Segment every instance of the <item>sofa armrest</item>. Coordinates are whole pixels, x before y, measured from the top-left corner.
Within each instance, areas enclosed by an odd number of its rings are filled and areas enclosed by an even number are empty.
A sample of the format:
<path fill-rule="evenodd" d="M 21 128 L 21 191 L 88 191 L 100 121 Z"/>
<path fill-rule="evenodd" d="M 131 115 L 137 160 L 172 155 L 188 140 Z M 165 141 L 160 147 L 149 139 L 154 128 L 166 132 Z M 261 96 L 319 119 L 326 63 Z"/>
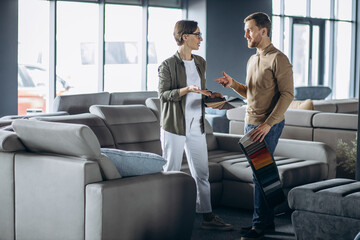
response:
<path fill-rule="evenodd" d="M 86 188 L 86 214 L 85 239 L 121 239 L 125 240 L 158 239 L 190 239 L 194 221 L 195 215 L 196 191 L 195 182 L 192 177 L 184 173 L 178 172 L 162 173 L 126 178 L 98 183 L 89 184 Z"/>
<path fill-rule="evenodd" d="M 239 141 L 242 136 L 243 138 L 243 135 L 234 134 L 218 133 L 214 133 L 214 135 L 216 138 L 218 146 L 219 149 L 228 151 L 237 152 L 242 152 L 242 151 L 239 145 Z"/>
<path fill-rule="evenodd" d="M 274 156 L 281 156 L 288 157 L 299 158 L 307 160 L 317 160 L 328 164 L 328 178 L 335 178 L 336 174 L 336 165 L 337 167 L 336 158 L 336 154 L 333 149 L 326 144 L 321 142 L 307 141 L 296 140 L 288 139 L 279 139 L 279 142 L 275 150 Z"/>
<path fill-rule="evenodd" d="M 26 153 L 17 153 L 15 156 L 15 163 L 14 167 L 15 175 L 15 203 L 16 239 L 23 239 L 83 239 L 85 222 L 85 189 L 87 184 L 102 181 L 101 175 L 98 163 L 78 158 L 58 155 L 53 155 Z"/>

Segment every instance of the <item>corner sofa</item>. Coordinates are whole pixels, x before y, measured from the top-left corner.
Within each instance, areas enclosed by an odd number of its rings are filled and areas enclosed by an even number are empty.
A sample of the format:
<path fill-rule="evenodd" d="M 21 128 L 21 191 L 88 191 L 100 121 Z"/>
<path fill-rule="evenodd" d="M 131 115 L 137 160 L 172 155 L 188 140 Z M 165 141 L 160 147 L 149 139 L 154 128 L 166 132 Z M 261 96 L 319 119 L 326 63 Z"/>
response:
<path fill-rule="evenodd" d="M 336 152 L 338 152 L 338 141 L 340 139 L 349 144 L 356 139 L 358 123 L 358 114 L 353 114 L 322 112 L 314 110 L 302 110 L 288 109 L 285 114 L 285 126 L 280 139 L 292 139 L 308 141 L 324 142 Z M 229 131 L 232 134 L 243 134 L 245 113 L 246 113 L 246 106 L 245 106 L 227 111 L 227 116 L 230 120 Z M 338 166 L 336 168 L 336 177 L 352 177 L 345 172 L 342 167 Z"/>
<path fill-rule="evenodd" d="M 58 123 L 29 120 L 14 120 L 12 126 L 15 132 L 0 130 L 0 239 L 10 240 L 17 239 L 55 240 L 88 239 L 126 239 L 131 240 L 154 239 L 190 239 L 195 215 L 196 186 L 194 180 L 186 174 L 181 172 L 159 173 L 133 177 L 122 178 L 112 162 L 106 156 L 101 154 L 98 138 L 88 126 L 81 124 Z M 107 136 L 112 140 L 110 133 L 102 121 L 102 127 L 97 128 L 97 124 L 102 119 L 85 117 L 83 122 L 87 121 L 99 136 Z M 114 141 L 105 142 L 105 146 L 115 146 Z"/>
<path fill-rule="evenodd" d="M 84 161 L 88 148 L 80 155 L 72 153 L 69 157 L 63 148 L 54 153 L 50 146 L 71 143 L 73 135 L 59 135 L 60 131 L 50 128 L 53 133 L 42 133 L 39 137 L 45 144 L 49 140 L 49 148 L 44 151 L 30 148 L 24 153 L 18 150 L 9 152 L 1 151 L 1 158 L 7 158 L 7 167 L 2 169 L 7 169 L 6 181 L 0 181 L 0 186 L 6 186 L 7 194 L 13 198 L 6 204 L 0 204 L 1 210 L 12 216 L 9 227 L 0 230 L 0 239 L 4 231 L 9 234 L 8 239 L 27 234 L 38 239 L 45 239 L 53 232 L 61 232 L 52 239 L 64 239 L 63 234 L 73 234 L 81 239 L 88 239 L 94 235 L 94 239 L 109 239 L 115 236 L 125 236 L 121 239 L 145 239 L 140 233 L 150 235 L 146 239 L 157 238 L 159 233 L 165 232 L 164 236 L 171 236 L 182 231 L 181 239 L 188 239 L 189 229 L 193 222 L 190 212 L 195 212 L 195 207 L 189 201 L 195 202 L 195 190 L 192 179 L 188 175 L 179 173 L 167 174 L 160 173 L 152 175 L 130 178 L 108 180 L 100 174 L 100 165 L 91 158 Z M 94 105 L 90 107 L 90 112 L 70 115 L 36 117 L 26 120 L 14 120 L 28 123 L 27 127 L 36 129 L 35 135 L 45 127 L 47 122 L 60 124 L 59 129 L 65 129 L 71 124 L 86 126 L 95 134 L 100 147 L 113 148 L 131 151 L 141 151 L 161 154 L 159 115 L 159 99 L 147 99 L 145 105 Z M 207 121 L 205 125 L 209 157 L 209 179 L 211 186 L 212 207 L 225 206 L 246 209 L 253 209 L 253 192 L 252 171 L 238 144 L 241 135 L 235 134 L 214 133 Z M 335 177 L 336 159 L 334 151 L 324 143 L 281 139 L 274 154 L 285 194 L 289 192 L 293 187 Z M 156 216 L 169 223 L 168 225 L 160 220 L 159 227 L 150 219 L 158 210 L 160 205 L 173 206 L 167 211 L 161 211 Z M 78 178 L 83 179 L 75 190 L 67 190 L 73 180 Z M 94 205 L 88 209 L 89 190 L 96 195 Z M 165 229 L 164 226 L 174 226 L 174 222 L 188 223 L 183 227 Z M 64 155 L 59 163 L 51 159 L 53 154 Z M 184 160 L 181 170 L 189 174 L 189 168 Z M 288 209 L 287 201 L 276 209 L 282 211 Z M 94 169 L 88 176 L 85 165 L 90 164 Z M 77 211 L 67 209 L 74 201 L 77 205 Z M 77 193 L 78 199 L 69 198 L 69 191 Z M 5 222 L 6 215 L 0 215 L 0 223 Z M 75 223 L 68 231 L 67 221 Z M 57 212 L 61 212 L 61 218 L 54 218 Z M 80 173 L 74 172 L 77 167 L 80 163 Z M 44 204 L 46 211 L 41 211 L 40 206 Z M 86 234 L 93 229 L 97 234 Z M 24 162 L 24 170 L 18 171 Z M 47 174 L 46 169 L 51 169 L 51 173 Z M 29 226 L 37 230 L 31 232 Z M 161 191 L 162 184 L 167 188 Z M 166 239 L 179 239 L 174 236 Z M 94 230 L 91 226 L 100 226 Z M 30 221 L 31 215 L 36 217 Z M 91 181 L 93 174 L 96 179 Z M 23 161 L 18 160 L 21 155 Z M 95 218 L 92 211 L 96 211 Z M 88 138 L 84 138 L 85 144 Z M 0 164 L 6 164 L 1 160 Z M 38 181 L 43 183 L 36 185 Z M 41 199 L 43 195 L 48 197 Z M 153 199 L 149 203 L 148 198 Z M 122 228 L 123 223 L 126 229 Z M 35 142 L 40 140 L 30 140 Z"/>
<path fill-rule="evenodd" d="M 101 146 L 113 147 L 124 150 L 152 152 L 161 155 L 159 115 L 159 99 L 150 98 L 146 100 L 146 105 L 94 105 L 90 107 L 90 113 L 79 114 L 64 116 L 35 118 L 36 120 L 73 123 L 81 123 L 90 127 L 98 138 Z M 209 155 L 209 167 L 213 206 L 221 205 L 248 209 L 252 209 L 252 193 L 253 187 L 251 170 L 247 161 L 238 144 L 240 136 L 231 134 L 213 133 L 211 126 L 206 121 L 206 133 Z M 275 153 L 285 191 L 302 184 L 335 177 L 335 154 L 329 147 L 322 143 L 311 143 L 300 141 L 282 140 Z M 190 172 L 185 160 L 181 170 Z M 310 153 L 309 148 L 315 150 Z"/>

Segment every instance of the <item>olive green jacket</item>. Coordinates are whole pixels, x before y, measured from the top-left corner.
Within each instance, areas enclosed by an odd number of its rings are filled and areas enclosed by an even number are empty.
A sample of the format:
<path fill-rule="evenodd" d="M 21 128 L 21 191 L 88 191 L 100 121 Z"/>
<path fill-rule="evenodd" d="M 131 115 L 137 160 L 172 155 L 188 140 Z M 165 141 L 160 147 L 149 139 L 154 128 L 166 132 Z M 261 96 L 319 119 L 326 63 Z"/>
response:
<path fill-rule="evenodd" d="M 185 109 L 186 95 L 179 97 L 180 89 L 187 86 L 185 65 L 177 51 L 173 56 L 163 61 L 158 70 L 159 82 L 158 90 L 161 104 L 161 126 L 165 131 L 179 135 L 185 135 L 186 131 L 185 126 Z M 206 61 L 201 57 L 196 55 L 192 55 L 201 80 L 201 89 L 206 89 L 205 70 L 206 72 Z M 202 95 L 203 101 L 202 107 L 201 130 L 204 134 L 204 118 L 205 114 L 204 105 L 204 95 Z"/>

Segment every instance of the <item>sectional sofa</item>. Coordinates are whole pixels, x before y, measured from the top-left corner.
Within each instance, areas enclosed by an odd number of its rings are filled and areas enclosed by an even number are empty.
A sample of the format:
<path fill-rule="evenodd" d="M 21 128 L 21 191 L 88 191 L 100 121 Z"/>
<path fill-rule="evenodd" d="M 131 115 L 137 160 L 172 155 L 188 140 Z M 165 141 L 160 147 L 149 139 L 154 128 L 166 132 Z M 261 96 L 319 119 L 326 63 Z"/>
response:
<path fill-rule="evenodd" d="M 102 147 L 112 147 L 125 150 L 151 152 L 161 155 L 159 116 L 159 99 L 147 99 L 146 105 L 95 105 L 90 107 L 90 113 L 61 116 L 36 118 L 36 120 L 72 123 L 80 123 L 90 127 L 98 138 Z M 252 173 L 248 163 L 238 144 L 239 135 L 213 133 L 210 126 L 206 121 L 206 133 L 208 143 L 210 179 L 212 194 L 212 202 L 214 206 L 222 205 L 247 209 L 252 209 L 253 195 Z M 285 192 L 293 187 L 307 183 L 335 177 L 335 154 L 326 144 L 289 140 L 281 140 L 275 153 Z M 188 166 L 184 160 L 183 171 L 189 172 Z"/>
<path fill-rule="evenodd" d="M 180 239 L 171 237 L 180 232 L 181 239 L 188 239 L 194 215 L 188 214 L 194 212 L 195 197 L 194 183 L 189 175 L 179 173 L 167 174 L 160 173 L 152 175 L 120 179 L 109 179 L 101 173 L 102 165 L 98 161 L 98 151 L 89 145 L 79 153 L 75 135 L 76 131 L 65 131 L 70 124 L 91 129 L 94 136 L 83 138 L 79 141 L 85 144 L 96 136 L 99 147 L 114 148 L 131 151 L 151 152 L 161 155 L 159 113 L 159 99 L 149 97 L 143 105 L 92 105 L 86 113 L 35 117 L 25 120 L 16 120 L 31 131 L 25 131 L 26 141 L 17 133 L 16 124 L 14 128 L 16 133 L 14 138 L 19 138 L 27 148 L 15 149 L 0 149 L 0 171 L 4 171 L 0 185 L 11 198 L 0 196 L 0 211 L 7 214 L 0 215 L 0 238 L 13 239 L 17 236 L 33 236 L 37 239 L 45 239 L 54 232 L 59 232 L 52 239 L 64 239 L 64 236 L 76 235 L 80 239 L 106 239 L 116 236 L 125 236 L 121 239 L 144 239 L 143 234 L 150 234 L 148 239 L 157 238 L 162 234 L 170 239 Z M 235 134 L 214 133 L 206 121 L 206 134 L 209 156 L 209 180 L 211 184 L 212 200 L 213 207 L 226 206 L 252 210 L 253 204 L 253 194 L 252 171 L 244 155 L 239 148 L 238 141 L 241 135 Z M 280 139 L 278 146 L 274 154 L 285 194 L 294 187 L 335 177 L 336 169 L 336 153 L 324 143 L 284 139 Z M 158 226 L 150 219 L 159 209 L 159 205 L 172 206 L 168 211 L 159 211 L 157 216 L 168 223 L 160 221 Z M 181 228 L 166 228 L 174 222 L 189 223 Z M 276 211 L 283 211 L 289 209 L 286 201 Z M 181 170 L 190 173 L 185 159 Z M 48 148 L 37 148 L 38 143 L 48 144 Z M 60 124 L 52 127 L 46 127 L 49 122 Z M 53 161 L 53 155 L 61 156 L 59 161 Z M 71 151 L 62 145 L 75 147 Z M 87 156 L 95 151 L 97 156 Z M 90 163 L 92 171 L 86 168 Z M 68 222 L 73 224 L 70 230 Z M 72 184 L 73 180 L 80 184 Z M 61 213 L 59 219 L 56 213 Z"/>
<path fill-rule="evenodd" d="M 280 139 L 292 139 L 310 141 L 323 142 L 332 148 L 335 152 L 339 151 L 338 146 L 338 142 L 340 139 L 351 145 L 351 141 L 356 139 L 358 124 L 358 114 L 342 113 L 324 112 L 313 110 L 302 110 L 288 109 L 285 114 L 285 126 Z M 245 113 L 246 113 L 246 106 L 245 106 L 227 111 L 227 116 L 230 120 L 229 131 L 232 134 L 243 134 Z M 336 177 L 354 178 L 354 176 L 345 172 L 341 166 L 336 166 Z M 344 108 L 347 109 L 351 111 L 351 108 Z M 340 107 L 334 107 L 337 109 Z"/>

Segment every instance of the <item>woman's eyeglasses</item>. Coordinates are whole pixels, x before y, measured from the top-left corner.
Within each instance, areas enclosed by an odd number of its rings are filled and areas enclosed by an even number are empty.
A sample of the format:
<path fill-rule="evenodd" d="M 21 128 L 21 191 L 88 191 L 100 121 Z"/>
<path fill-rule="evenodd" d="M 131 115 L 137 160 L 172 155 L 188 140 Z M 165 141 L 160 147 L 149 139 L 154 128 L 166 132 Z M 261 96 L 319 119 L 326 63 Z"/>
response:
<path fill-rule="evenodd" d="M 201 39 L 202 37 L 202 33 L 200 32 L 196 33 L 188 33 L 192 35 L 196 35 L 198 39 Z"/>

